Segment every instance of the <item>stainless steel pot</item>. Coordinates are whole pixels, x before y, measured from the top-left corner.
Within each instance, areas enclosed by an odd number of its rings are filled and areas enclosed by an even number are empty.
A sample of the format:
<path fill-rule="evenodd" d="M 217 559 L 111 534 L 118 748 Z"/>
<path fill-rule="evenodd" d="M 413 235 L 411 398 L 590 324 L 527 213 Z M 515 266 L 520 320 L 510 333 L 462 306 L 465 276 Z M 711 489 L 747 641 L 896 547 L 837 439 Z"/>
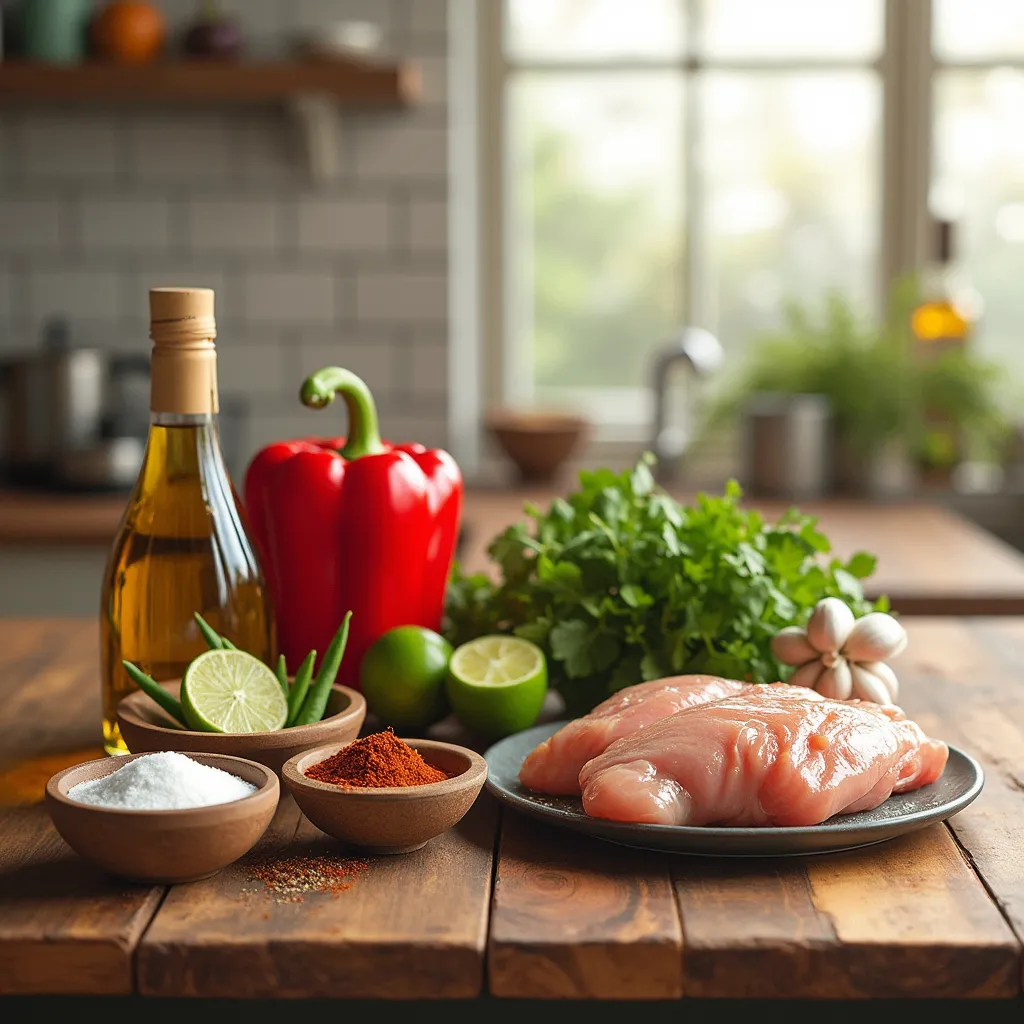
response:
<path fill-rule="evenodd" d="M 125 419 L 122 396 L 124 379 L 130 376 L 149 377 L 149 362 L 145 357 L 115 355 L 96 348 L 72 347 L 66 322 L 53 319 L 46 326 L 41 350 L 15 356 L 0 364 L 5 410 L 3 463 L 8 476 L 17 483 L 45 484 L 59 482 L 59 467 L 67 465 L 74 454 L 92 451 L 111 435 L 109 422 Z M 135 436 L 137 429 L 114 432 Z M 145 420 L 140 427 L 145 438 Z"/>

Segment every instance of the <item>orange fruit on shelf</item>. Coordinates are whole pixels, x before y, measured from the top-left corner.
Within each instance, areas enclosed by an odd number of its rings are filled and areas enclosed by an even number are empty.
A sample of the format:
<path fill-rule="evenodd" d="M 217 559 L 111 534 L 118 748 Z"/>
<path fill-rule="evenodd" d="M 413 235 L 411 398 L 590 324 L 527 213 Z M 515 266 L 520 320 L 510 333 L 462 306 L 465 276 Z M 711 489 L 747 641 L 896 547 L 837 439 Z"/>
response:
<path fill-rule="evenodd" d="M 144 0 L 114 0 L 99 12 L 93 23 L 92 30 L 93 45 L 99 56 L 119 63 L 130 64 L 143 64 L 151 62 L 161 53 L 166 36 L 166 21 L 160 9 Z"/>

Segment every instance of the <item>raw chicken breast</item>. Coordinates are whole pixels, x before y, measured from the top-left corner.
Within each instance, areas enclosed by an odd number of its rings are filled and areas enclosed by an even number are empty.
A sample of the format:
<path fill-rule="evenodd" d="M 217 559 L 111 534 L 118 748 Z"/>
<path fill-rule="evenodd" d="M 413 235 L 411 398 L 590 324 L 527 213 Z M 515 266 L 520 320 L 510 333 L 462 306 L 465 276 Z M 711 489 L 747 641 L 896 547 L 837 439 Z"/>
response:
<path fill-rule="evenodd" d="M 584 716 L 569 723 L 528 755 L 520 772 L 520 782 L 534 791 L 557 795 L 574 795 L 580 793 L 579 774 L 584 764 L 604 751 L 612 743 L 684 709 L 754 689 L 799 692 L 814 699 L 817 695 L 805 688 L 774 684 L 770 687 L 758 686 L 707 675 L 684 675 L 638 684 L 619 691 Z"/>
<path fill-rule="evenodd" d="M 814 825 L 836 814 L 869 809 L 881 804 L 893 791 L 902 792 L 931 783 L 941 775 L 949 752 L 943 743 L 930 739 L 898 709 L 864 702 L 782 698 L 763 687 L 677 713 L 619 741 L 585 765 L 580 775 L 584 811 L 593 816 L 612 820 L 670 825 L 788 826 Z"/>

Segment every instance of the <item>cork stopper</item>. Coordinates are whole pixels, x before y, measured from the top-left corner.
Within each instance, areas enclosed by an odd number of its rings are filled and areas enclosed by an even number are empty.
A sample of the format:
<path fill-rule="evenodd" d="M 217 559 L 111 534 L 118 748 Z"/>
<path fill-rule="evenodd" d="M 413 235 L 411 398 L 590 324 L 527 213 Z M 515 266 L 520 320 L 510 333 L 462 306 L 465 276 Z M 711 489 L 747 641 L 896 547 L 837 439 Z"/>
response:
<path fill-rule="evenodd" d="M 215 339 L 214 291 L 206 288 L 153 288 L 149 293 L 151 324 L 150 336 L 154 344 L 152 355 L 151 408 L 154 412 L 185 415 L 209 414 L 218 412 Z"/>

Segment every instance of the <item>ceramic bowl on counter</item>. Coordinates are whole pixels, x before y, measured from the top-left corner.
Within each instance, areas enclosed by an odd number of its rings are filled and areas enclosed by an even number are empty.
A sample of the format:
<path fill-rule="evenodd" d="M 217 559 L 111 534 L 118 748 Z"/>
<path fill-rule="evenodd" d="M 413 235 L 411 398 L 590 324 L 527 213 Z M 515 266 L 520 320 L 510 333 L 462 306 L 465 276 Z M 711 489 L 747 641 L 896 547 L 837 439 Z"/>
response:
<path fill-rule="evenodd" d="M 46 785 L 45 801 L 57 831 L 79 856 L 112 875 L 149 884 L 175 884 L 206 878 L 246 854 L 262 836 L 277 809 L 280 787 L 277 774 L 264 765 L 241 758 L 216 754 L 190 753 L 193 760 L 229 773 L 257 787 L 255 792 L 238 800 L 181 810 L 129 810 L 82 803 L 67 796 L 73 786 L 107 776 L 143 754 L 107 757 L 77 765 L 55 774 Z"/>
<path fill-rule="evenodd" d="M 337 753 L 345 744 L 330 744 L 296 755 L 283 766 L 282 779 L 309 820 L 324 832 L 349 844 L 376 854 L 399 854 L 417 850 L 458 823 L 470 809 L 486 781 L 487 767 L 483 757 L 472 750 L 453 744 L 423 739 L 406 739 L 406 743 L 419 753 L 427 763 L 448 773 L 449 779 L 420 786 L 373 788 L 342 787 L 308 778 L 304 773 L 309 767 Z"/>
<path fill-rule="evenodd" d="M 561 469 L 589 432 L 589 423 L 581 417 L 567 413 L 502 409 L 493 409 L 486 413 L 485 420 L 487 430 L 517 469 L 521 481 L 525 483 L 549 483 L 555 479 Z"/>
<path fill-rule="evenodd" d="M 317 723 L 272 731 L 251 733 L 219 733 L 188 730 L 182 728 L 146 694 L 138 691 L 123 699 L 118 706 L 117 715 L 122 737 L 132 754 L 168 750 L 186 753 L 201 752 L 247 758 L 265 765 L 279 774 L 284 763 L 299 752 L 330 743 L 339 747 L 357 738 L 366 713 L 366 701 L 359 692 L 336 683 L 332 688 L 325 717 Z M 161 684 L 177 697 L 181 682 Z"/>

